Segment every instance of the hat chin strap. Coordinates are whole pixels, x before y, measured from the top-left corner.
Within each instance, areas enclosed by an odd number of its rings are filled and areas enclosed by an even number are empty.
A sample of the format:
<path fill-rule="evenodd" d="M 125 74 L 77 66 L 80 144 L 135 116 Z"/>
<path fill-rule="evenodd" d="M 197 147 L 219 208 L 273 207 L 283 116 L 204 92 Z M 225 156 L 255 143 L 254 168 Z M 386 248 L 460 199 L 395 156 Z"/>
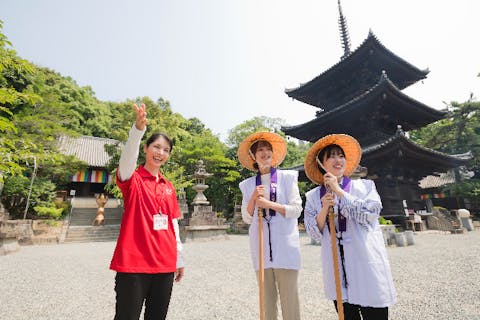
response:
<path fill-rule="evenodd" d="M 258 164 L 258 161 L 257 164 L 259 168 L 259 170 L 261 169 L 263 170 L 270 169 L 272 166 L 268 164 L 269 165 L 262 165 Z"/>

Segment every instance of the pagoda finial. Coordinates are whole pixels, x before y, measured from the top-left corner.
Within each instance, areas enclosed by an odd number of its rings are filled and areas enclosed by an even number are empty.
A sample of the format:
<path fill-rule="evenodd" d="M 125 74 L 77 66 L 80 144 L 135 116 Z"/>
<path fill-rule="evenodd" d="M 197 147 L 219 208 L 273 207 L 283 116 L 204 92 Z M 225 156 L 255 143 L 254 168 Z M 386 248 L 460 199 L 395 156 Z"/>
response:
<path fill-rule="evenodd" d="M 338 0 L 339 16 L 339 26 L 342 45 L 342 47 L 344 50 L 344 55 L 343 53 L 342 59 L 346 58 L 351 52 L 350 49 L 350 40 L 348 32 L 347 22 L 345 17 L 343 14 L 341 5 L 340 0 Z"/>

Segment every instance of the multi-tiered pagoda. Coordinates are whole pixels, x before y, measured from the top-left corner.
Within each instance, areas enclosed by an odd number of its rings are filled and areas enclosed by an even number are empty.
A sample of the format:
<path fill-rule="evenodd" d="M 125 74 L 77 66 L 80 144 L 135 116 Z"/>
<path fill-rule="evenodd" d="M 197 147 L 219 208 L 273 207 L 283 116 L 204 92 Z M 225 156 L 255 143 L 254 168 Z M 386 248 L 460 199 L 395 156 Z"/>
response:
<path fill-rule="evenodd" d="M 426 209 L 425 203 L 421 198 L 419 180 L 428 175 L 446 171 L 452 168 L 466 163 L 466 157 L 448 155 L 422 147 L 412 142 L 404 132 L 417 129 L 446 117 L 447 113 L 430 107 L 404 94 L 401 90 L 425 78 L 429 71 L 419 69 L 401 58 L 386 48 L 371 31 L 363 43 L 356 50 L 351 51 L 346 22 L 341 9 L 340 1 L 338 1 L 340 16 L 339 22 L 344 53 L 339 62 L 310 81 L 296 88 L 284 90 L 288 96 L 318 108 L 316 118 L 303 124 L 281 128 L 285 133 L 296 138 L 313 142 L 319 138 L 331 133 L 345 133 L 353 136 L 360 142 L 363 152 L 361 165 L 368 168 L 368 178 L 375 180 L 384 208 L 381 215 L 397 220 L 404 217 L 405 201 L 408 209 L 419 210 Z"/>

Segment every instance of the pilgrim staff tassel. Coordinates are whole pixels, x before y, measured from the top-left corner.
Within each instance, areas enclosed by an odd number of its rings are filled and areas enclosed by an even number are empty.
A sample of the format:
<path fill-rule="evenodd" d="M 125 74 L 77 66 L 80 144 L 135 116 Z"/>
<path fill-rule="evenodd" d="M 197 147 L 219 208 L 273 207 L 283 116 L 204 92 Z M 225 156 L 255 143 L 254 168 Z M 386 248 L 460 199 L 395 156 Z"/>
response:
<path fill-rule="evenodd" d="M 344 320 L 344 313 L 343 304 L 341 283 L 340 278 L 339 267 L 338 254 L 337 243 L 334 220 L 334 207 L 329 205 L 328 214 L 328 219 L 329 227 L 332 246 L 332 252 L 333 262 L 334 274 L 336 289 L 336 295 L 338 315 L 339 320 Z"/>
<path fill-rule="evenodd" d="M 259 241 L 259 299 L 260 307 L 259 305 L 260 313 L 260 320 L 264 320 L 264 263 L 263 244 L 264 240 L 263 231 L 263 220 L 264 212 L 263 208 L 258 207 L 258 219 Z"/>

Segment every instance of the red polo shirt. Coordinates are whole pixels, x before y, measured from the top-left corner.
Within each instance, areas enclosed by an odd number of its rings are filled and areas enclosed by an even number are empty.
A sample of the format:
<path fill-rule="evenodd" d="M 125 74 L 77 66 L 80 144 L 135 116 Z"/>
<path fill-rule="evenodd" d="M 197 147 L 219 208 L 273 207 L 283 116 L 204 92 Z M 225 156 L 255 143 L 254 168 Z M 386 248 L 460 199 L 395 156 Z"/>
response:
<path fill-rule="evenodd" d="M 120 232 L 110 266 L 110 269 L 120 272 L 133 273 L 167 273 L 176 271 L 177 252 L 176 239 L 172 219 L 180 217 L 180 212 L 174 187 L 170 182 L 160 175 L 158 181 L 143 166 L 139 166 L 130 179 L 122 182 L 117 175 L 117 184 L 123 194 L 124 208 Z M 168 230 L 154 230 L 154 216 L 160 212 L 168 216 Z"/>

